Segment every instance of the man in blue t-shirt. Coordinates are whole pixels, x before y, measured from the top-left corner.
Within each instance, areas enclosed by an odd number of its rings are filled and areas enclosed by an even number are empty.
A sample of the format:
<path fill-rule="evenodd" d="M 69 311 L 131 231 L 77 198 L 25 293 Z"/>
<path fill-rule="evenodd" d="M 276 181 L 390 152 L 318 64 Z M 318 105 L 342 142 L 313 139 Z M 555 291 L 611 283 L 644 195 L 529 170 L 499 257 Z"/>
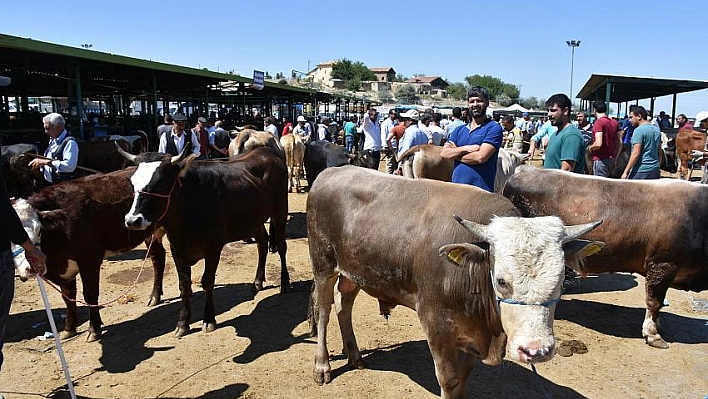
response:
<path fill-rule="evenodd" d="M 498 152 L 503 140 L 503 128 L 497 123 L 487 117 L 486 112 L 489 105 L 489 93 L 484 87 L 472 87 L 467 94 L 471 123 L 457 127 L 451 133 L 441 152 L 443 158 L 455 160 L 452 178 L 453 183 L 467 184 L 476 186 L 493 193 L 497 164 Z"/>

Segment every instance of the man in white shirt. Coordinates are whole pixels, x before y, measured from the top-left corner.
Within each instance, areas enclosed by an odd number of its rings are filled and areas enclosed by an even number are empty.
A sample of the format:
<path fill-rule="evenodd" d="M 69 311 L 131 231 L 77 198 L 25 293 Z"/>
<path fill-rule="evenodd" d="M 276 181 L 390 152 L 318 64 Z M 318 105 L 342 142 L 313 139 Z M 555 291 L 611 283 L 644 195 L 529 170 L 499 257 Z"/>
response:
<path fill-rule="evenodd" d="M 390 135 L 391 131 L 397 124 L 397 114 L 396 110 L 392 108 L 389 112 L 388 117 L 382 122 L 380 127 L 383 147 L 383 152 L 386 163 L 386 172 L 392 175 L 397 168 L 397 162 L 394 154 L 397 150 L 396 144 L 395 140 L 391 143 L 394 148 L 388 148 L 386 138 Z"/>
<path fill-rule="evenodd" d="M 65 129 L 65 121 L 61 114 L 55 113 L 51 113 L 43 117 L 44 131 L 50 138 L 49 145 L 44 154 L 45 158 L 36 158 L 29 163 L 29 166 L 34 169 L 41 169 L 45 180 L 49 183 L 55 183 L 70 180 L 76 177 L 75 172 L 78 161 L 79 150 L 78 145 L 75 139 L 69 135 Z"/>
<path fill-rule="evenodd" d="M 380 161 L 380 151 L 382 147 L 381 129 L 379 121 L 380 116 L 376 109 L 372 108 L 368 110 L 368 115 L 363 118 L 361 129 L 364 135 L 364 144 L 363 149 L 364 151 L 369 150 L 377 165 Z"/>
<path fill-rule="evenodd" d="M 172 116 L 173 122 L 173 127 L 168 139 L 167 134 L 163 133 L 160 138 L 158 149 L 158 152 L 165 153 L 169 153 L 173 155 L 179 155 L 182 151 L 186 143 L 191 142 L 193 154 L 198 158 L 201 154 L 201 150 L 199 140 L 195 133 L 191 131 L 191 130 L 185 133 L 185 126 L 187 121 L 187 117 L 181 114 L 176 114 Z"/>
<path fill-rule="evenodd" d="M 281 138 L 280 137 L 278 129 L 274 124 L 275 120 L 272 116 L 267 116 L 264 121 L 266 125 L 265 130 L 266 131 L 270 133 L 277 139 Z"/>

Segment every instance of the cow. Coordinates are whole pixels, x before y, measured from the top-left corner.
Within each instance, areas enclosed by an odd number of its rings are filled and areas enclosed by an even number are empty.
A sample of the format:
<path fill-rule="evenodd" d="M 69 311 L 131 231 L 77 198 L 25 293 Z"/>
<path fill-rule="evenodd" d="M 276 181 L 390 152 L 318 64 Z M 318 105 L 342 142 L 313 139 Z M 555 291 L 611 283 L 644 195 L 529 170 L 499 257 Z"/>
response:
<path fill-rule="evenodd" d="M 180 337 L 188 333 L 190 320 L 191 268 L 199 259 L 206 259 L 201 283 L 206 295 L 203 331 L 210 332 L 217 328 L 213 302 L 214 279 L 222 249 L 225 243 L 257 237 L 259 258 L 254 287 L 261 290 L 265 276 L 265 264 L 268 248 L 268 236 L 263 223 L 270 217 L 272 230 L 271 241 L 280 255 L 281 265 L 280 291 L 284 292 L 289 285 L 289 276 L 286 264 L 286 251 L 285 230 L 288 213 L 287 186 L 287 171 L 279 153 L 268 147 L 257 148 L 233 161 L 193 161 L 194 157 L 188 144 L 178 156 L 148 152 L 137 157 L 138 167 L 130 179 L 135 192 L 132 206 L 123 219 L 126 226 L 131 230 L 142 231 L 156 225 L 163 226 L 169 239 L 178 277 L 182 305 L 174 335 Z"/>
<path fill-rule="evenodd" d="M 697 150 L 704 151 L 706 144 L 706 133 L 700 132 L 689 127 L 687 128 L 683 128 L 678 130 L 675 140 L 676 152 L 676 156 L 679 160 L 678 174 L 680 179 L 686 179 L 688 175 L 689 163 L 692 159 L 690 154 L 692 150 Z"/>
<path fill-rule="evenodd" d="M 300 180 L 300 175 L 303 170 L 303 162 L 305 150 L 305 145 L 299 135 L 289 134 L 280 138 L 280 144 L 284 151 L 286 164 L 288 171 L 288 191 L 292 192 L 294 186 L 297 193 L 300 193 L 302 188 Z"/>
<path fill-rule="evenodd" d="M 274 137 L 270 132 L 258 131 L 250 129 L 244 129 L 232 140 L 229 146 L 229 159 L 231 160 L 235 159 L 238 155 L 245 153 L 255 148 L 266 146 L 274 149 L 285 159 L 284 151 L 277 138 Z"/>
<path fill-rule="evenodd" d="M 454 167 L 454 160 L 442 158 L 440 154 L 442 147 L 430 144 L 425 144 L 412 147 L 400 155 L 398 159 L 402 164 L 402 172 L 405 177 L 420 179 L 423 178 L 450 182 L 452 178 L 452 174 Z M 495 185 L 494 192 L 499 193 L 510 176 L 514 174 L 515 169 L 527 160 L 529 154 L 522 154 L 504 149 L 500 147 L 497 162 L 497 171 L 495 177 Z"/>
<path fill-rule="evenodd" d="M 318 175 L 326 168 L 342 166 L 350 164 L 355 166 L 368 167 L 371 169 L 376 169 L 375 165 L 376 163 L 370 151 L 362 151 L 352 154 L 347 153 L 343 147 L 325 140 L 313 140 L 305 145 L 304 167 L 306 172 L 306 178 L 308 182 L 308 187 L 311 187 Z"/>
<path fill-rule="evenodd" d="M 129 152 L 130 148 L 126 141 L 121 140 L 119 141 L 98 142 L 82 141 L 77 141 L 79 148 L 78 166 L 99 172 L 106 173 L 124 169 L 131 164 L 117 151 L 118 146 L 124 151 Z"/>
<path fill-rule="evenodd" d="M 150 298 L 149 306 L 157 303 L 162 292 L 162 280 L 165 262 L 165 250 L 161 242 L 162 232 L 149 230 L 136 232 L 129 231 L 124 225 L 123 217 L 132 204 L 133 191 L 129 179 L 136 169 L 132 168 L 107 174 L 89 176 L 50 186 L 30 196 L 27 200 L 16 203 L 16 209 L 24 225 L 34 225 L 41 228 L 41 247 L 46 256 L 47 271 L 45 277 L 60 286 L 67 310 L 67 315 L 62 334 L 63 339 L 77 334 L 78 315 L 75 301 L 77 292 L 76 276 L 81 275 L 85 303 L 98 305 L 100 268 L 104 257 L 131 250 L 143 242 L 150 247 L 149 255 L 153 265 L 155 278 Z M 96 341 L 102 337 L 100 307 L 90 306 L 89 313 L 88 341 Z"/>
<path fill-rule="evenodd" d="M 38 155 L 38 150 L 37 145 L 21 143 L 0 147 L 0 172 L 5 176 L 7 188 L 10 197 L 21 198 L 25 198 L 37 189 L 36 177 L 42 178 L 39 173 L 31 173 L 29 168 L 20 168 L 16 167 L 19 159 L 25 159 L 27 164 L 32 160 L 31 155 Z"/>
<path fill-rule="evenodd" d="M 126 151 L 135 155 L 148 151 L 149 145 L 149 139 L 147 134 L 141 130 L 137 130 L 134 135 L 114 135 L 93 137 L 90 141 L 96 142 L 119 141 L 125 141 L 128 146 Z"/>
<path fill-rule="evenodd" d="M 334 302 L 349 366 L 364 368 L 352 327 L 352 306 L 357 293 L 362 290 L 379 300 L 381 313 L 387 317 L 397 304 L 416 310 L 430 347 L 443 398 L 465 397 L 465 381 L 477 358 L 490 365 L 499 365 L 506 350 L 513 360 L 528 363 L 548 361 L 554 356 L 553 316 L 563 282 L 565 250 L 570 261 L 578 261 L 586 246 L 599 244 L 575 239 L 598 225 L 594 223 L 568 227 L 557 217 L 523 219 L 510 201 L 500 196 L 469 185 L 459 185 L 430 180 L 413 180 L 350 166 L 323 170 L 313 185 L 307 203 L 309 249 L 314 278 L 309 317 L 312 335 L 318 335 L 313 379 L 319 384 L 332 382 L 326 340 L 331 304 Z M 461 225 L 451 223 L 453 214 Z M 440 215 L 440 208 L 448 211 L 449 215 Z"/>
<path fill-rule="evenodd" d="M 705 216 L 708 212 L 708 187 L 682 181 L 665 179 L 649 181 L 615 180 L 523 166 L 507 183 L 503 192 L 521 211 L 524 216 L 558 215 L 567 223 L 580 223 L 603 218 L 603 226 L 589 234 L 587 238 L 606 242 L 606 246 L 599 255 L 590 257 L 579 271 L 584 275 L 588 273 L 623 272 L 636 273 L 646 277 L 645 289 L 646 313 L 641 332 L 650 346 L 660 348 L 669 347 L 658 331 L 659 310 L 662 306 L 668 288 L 696 291 L 708 289 L 708 270 L 705 243 L 708 238 L 708 229 Z M 681 203 L 667 208 L 663 200 L 669 193 Z"/>

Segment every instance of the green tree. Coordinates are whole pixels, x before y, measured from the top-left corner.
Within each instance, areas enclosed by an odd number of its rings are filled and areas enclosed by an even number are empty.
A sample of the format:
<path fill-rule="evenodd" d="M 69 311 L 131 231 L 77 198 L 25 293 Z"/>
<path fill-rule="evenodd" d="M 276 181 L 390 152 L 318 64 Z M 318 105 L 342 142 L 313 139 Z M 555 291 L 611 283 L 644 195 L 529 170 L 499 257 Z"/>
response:
<path fill-rule="evenodd" d="M 400 73 L 398 73 L 393 80 L 395 82 L 402 82 L 408 79 L 406 76 Z"/>
<path fill-rule="evenodd" d="M 449 85 L 447 89 L 449 96 L 456 100 L 465 100 L 467 88 L 464 84 L 460 82 L 450 83 L 448 81 Z"/>
<path fill-rule="evenodd" d="M 415 88 L 411 84 L 407 84 L 398 87 L 395 91 L 395 95 L 399 102 L 406 103 L 414 103 L 418 98 Z"/>
<path fill-rule="evenodd" d="M 465 80 L 470 87 L 475 86 L 480 86 L 486 88 L 489 92 L 491 99 L 495 99 L 499 96 L 503 94 L 514 100 L 519 98 L 520 91 L 516 85 L 503 82 L 501 79 L 487 75 L 482 76 L 480 75 L 465 76 Z"/>
<path fill-rule="evenodd" d="M 382 90 L 377 93 L 379 101 L 386 103 L 392 102 L 393 98 L 393 96 L 390 90 Z"/>
<path fill-rule="evenodd" d="M 533 108 L 537 108 L 538 100 L 536 97 L 532 96 L 530 97 L 524 98 L 520 98 L 519 100 L 519 104 L 525 108 L 529 109 Z"/>
<path fill-rule="evenodd" d="M 358 80 L 359 84 L 363 81 L 369 81 L 376 80 L 376 76 L 366 65 L 359 61 L 354 62 L 345 58 L 335 62 L 332 67 L 332 78 L 336 79 L 340 79 L 344 81 L 345 85 L 349 86 L 349 81 Z"/>
<path fill-rule="evenodd" d="M 276 73 L 275 79 L 284 79 L 285 77 L 283 73 L 281 72 L 277 72 L 279 73 Z"/>
<path fill-rule="evenodd" d="M 358 79 L 354 78 L 347 81 L 346 82 L 346 86 L 347 90 L 354 91 L 358 91 L 361 86 L 362 82 Z"/>
<path fill-rule="evenodd" d="M 509 106 L 513 104 L 513 100 L 507 95 L 503 93 L 496 96 L 496 102 L 500 105 L 504 107 L 505 107 Z"/>

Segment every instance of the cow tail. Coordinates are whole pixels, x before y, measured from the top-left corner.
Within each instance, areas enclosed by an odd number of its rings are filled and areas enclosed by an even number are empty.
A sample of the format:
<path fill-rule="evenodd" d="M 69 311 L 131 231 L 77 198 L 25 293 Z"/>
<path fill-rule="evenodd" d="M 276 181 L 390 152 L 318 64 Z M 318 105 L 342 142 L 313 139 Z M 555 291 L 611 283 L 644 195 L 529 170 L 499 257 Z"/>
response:
<path fill-rule="evenodd" d="M 311 287 L 310 299 L 308 313 L 308 320 L 310 328 L 310 337 L 316 337 L 318 329 L 319 309 L 317 298 L 317 293 L 315 290 L 315 284 L 314 279 Z"/>

